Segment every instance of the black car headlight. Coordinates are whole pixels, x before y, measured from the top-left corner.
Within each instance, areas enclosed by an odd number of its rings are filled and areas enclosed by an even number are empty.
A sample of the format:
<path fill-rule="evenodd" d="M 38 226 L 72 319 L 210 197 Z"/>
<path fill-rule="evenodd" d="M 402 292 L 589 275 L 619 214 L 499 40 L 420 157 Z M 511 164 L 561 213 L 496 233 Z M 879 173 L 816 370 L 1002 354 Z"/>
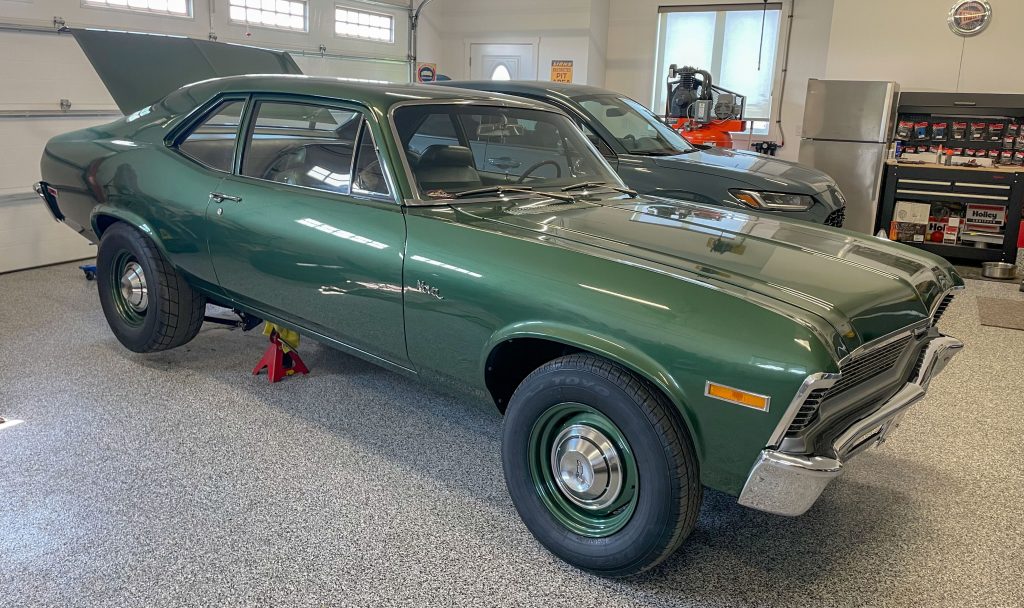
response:
<path fill-rule="evenodd" d="M 753 209 L 763 211 L 806 211 L 814 205 L 814 199 L 809 195 L 766 192 L 736 189 L 731 189 L 730 193 L 741 203 Z"/>

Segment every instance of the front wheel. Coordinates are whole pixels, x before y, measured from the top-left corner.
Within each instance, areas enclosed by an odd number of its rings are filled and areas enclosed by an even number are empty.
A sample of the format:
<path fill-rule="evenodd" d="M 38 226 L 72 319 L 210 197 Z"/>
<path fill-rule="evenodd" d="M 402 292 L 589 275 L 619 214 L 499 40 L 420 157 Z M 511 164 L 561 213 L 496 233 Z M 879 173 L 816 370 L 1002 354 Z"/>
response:
<path fill-rule="evenodd" d="M 674 406 L 654 387 L 627 369 L 594 355 L 574 354 L 551 361 L 529 375 L 517 389 L 509 404 L 503 431 L 502 454 L 506 484 L 521 518 L 536 538 L 552 552 L 573 565 L 603 576 L 626 576 L 647 570 L 671 555 L 694 529 L 703 494 L 693 444 Z"/>
<path fill-rule="evenodd" d="M 205 298 L 194 290 L 147 237 L 126 223 L 116 223 L 104 232 L 98 249 L 96 277 L 101 306 L 112 331 L 120 342 L 130 350 L 141 353 L 158 351 L 177 347 L 189 341 L 198 333 L 204 318 Z"/>

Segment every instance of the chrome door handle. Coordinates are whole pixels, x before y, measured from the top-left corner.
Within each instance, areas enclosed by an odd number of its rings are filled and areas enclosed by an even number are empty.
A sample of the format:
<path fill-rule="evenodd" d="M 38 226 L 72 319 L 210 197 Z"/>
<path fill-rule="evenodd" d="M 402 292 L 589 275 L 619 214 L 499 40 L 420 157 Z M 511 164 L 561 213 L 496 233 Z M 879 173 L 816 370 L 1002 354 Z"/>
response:
<path fill-rule="evenodd" d="M 498 157 L 496 158 L 488 158 L 487 162 L 496 167 L 503 169 L 516 168 L 520 167 L 522 163 L 509 157 Z"/>
<path fill-rule="evenodd" d="M 241 202 L 242 198 L 237 196 L 228 195 L 216 192 L 211 192 L 209 196 L 211 201 L 217 203 L 221 203 L 226 200 L 238 203 Z"/>

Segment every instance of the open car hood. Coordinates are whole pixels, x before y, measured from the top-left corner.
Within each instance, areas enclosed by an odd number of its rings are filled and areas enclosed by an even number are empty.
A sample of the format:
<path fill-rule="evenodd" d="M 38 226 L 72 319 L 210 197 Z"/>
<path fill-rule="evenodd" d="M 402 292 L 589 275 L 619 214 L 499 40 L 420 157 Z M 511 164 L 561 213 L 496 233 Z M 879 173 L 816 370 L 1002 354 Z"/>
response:
<path fill-rule="evenodd" d="M 493 223 L 506 224 L 543 233 L 547 239 L 558 238 L 604 248 L 633 260 L 632 264 L 671 267 L 689 275 L 711 280 L 782 301 L 827 320 L 836 330 L 848 350 L 924 320 L 947 290 L 964 283 L 947 262 L 928 254 L 871 237 L 822 228 L 812 224 L 741 213 L 674 200 L 647 197 L 565 205 L 554 203 L 537 208 L 537 199 L 489 204 L 455 205 L 459 211 Z M 531 202 L 534 207 L 518 207 Z"/>
<path fill-rule="evenodd" d="M 182 86 L 211 78 L 249 74 L 303 74 L 288 53 L 247 46 L 171 36 L 84 29 L 70 29 L 72 34 L 93 66 L 120 110 L 128 114 L 154 103 Z"/>

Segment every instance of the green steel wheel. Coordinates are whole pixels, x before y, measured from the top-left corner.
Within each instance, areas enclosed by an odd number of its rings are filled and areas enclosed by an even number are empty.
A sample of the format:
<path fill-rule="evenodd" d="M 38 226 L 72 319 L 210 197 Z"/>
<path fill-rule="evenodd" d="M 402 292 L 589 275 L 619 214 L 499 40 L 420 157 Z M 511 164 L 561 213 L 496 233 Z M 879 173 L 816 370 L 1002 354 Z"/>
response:
<path fill-rule="evenodd" d="M 594 408 L 580 403 L 561 403 L 547 409 L 533 426 L 530 438 L 530 473 L 540 498 L 553 516 L 569 529 L 582 536 L 603 537 L 619 531 L 630 519 L 636 507 L 638 477 L 635 460 L 624 436 L 609 418 Z"/>
<path fill-rule="evenodd" d="M 517 510 L 534 537 L 556 555 L 575 566 L 603 576 L 618 577 L 645 571 L 671 555 L 694 529 L 702 497 L 697 458 L 687 429 L 676 406 L 646 380 L 618 364 L 593 355 L 581 353 L 560 357 L 538 368 L 523 380 L 510 399 L 503 428 L 502 457 L 506 484 Z"/>
<path fill-rule="evenodd" d="M 128 224 L 117 222 L 103 233 L 97 254 L 97 287 L 102 308 L 112 332 L 124 346 L 135 352 L 152 352 L 176 347 L 189 341 L 197 334 L 203 321 L 205 310 L 205 298 L 191 288 L 182 275 L 170 264 L 151 240 Z"/>

